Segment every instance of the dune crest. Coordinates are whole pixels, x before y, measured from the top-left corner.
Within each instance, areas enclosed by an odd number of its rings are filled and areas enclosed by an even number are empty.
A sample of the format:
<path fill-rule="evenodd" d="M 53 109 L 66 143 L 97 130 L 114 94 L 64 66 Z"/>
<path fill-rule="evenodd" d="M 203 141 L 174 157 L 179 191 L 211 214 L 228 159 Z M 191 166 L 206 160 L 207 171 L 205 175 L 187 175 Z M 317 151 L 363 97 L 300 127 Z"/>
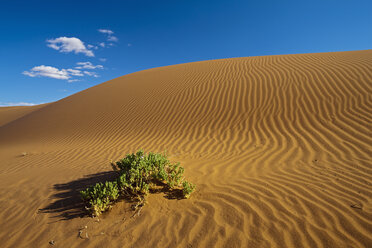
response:
<path fill-rule="evenodd" d="M 0 108 L 0 207 L 0 242 L 7 247 L 47 247 L 50 240 L 67 247 L 98 247 L 103 245 L 133 247 L 138 245 L 148 247 L 372 247 L 372 50 L 361 51 L 253 57 L 216 60 L 190 63 L 151 69 L 130 74 L 98 85 L 58 101 L 40 107 L 26 114 L 19 112 L 5 115 Z M 161 194 L 152 195 L 139 217 L 127 218 L 127 203 L 120 203 L 98 221 L 85 217 L 80 219 L 81 207 L 77 192 L 79 188 L 110 177 L 109 161 L 118 159 L 139 148 L 157 152 L 166 150 L 172 160 L 180 161 L 186 169 L 186 176 L 197 185 L 197 190 L 189 200 L 168 200 Z M 79 236 L 79 229 L 85 225 L 84 236 Z"/>

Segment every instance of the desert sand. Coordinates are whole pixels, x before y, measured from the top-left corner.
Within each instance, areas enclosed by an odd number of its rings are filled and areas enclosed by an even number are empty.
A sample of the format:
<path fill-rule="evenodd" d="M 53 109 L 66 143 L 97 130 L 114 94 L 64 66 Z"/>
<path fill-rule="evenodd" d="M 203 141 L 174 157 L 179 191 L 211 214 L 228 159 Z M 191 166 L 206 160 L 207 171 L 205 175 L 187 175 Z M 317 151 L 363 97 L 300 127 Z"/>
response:
<path fill-rule="evenodd" d="M 132 73 L 93 87 L 55 102 L 39 106 L 0 108 L 0 247 L 288 247 L 372 247 L 372 50 L 360 51 L 254 57 L 214 60 L 169 66 Z M 179 161 L 185 168 L 185 176 L 198 187 L 189 200 L 167 199 L 162 193 L 150 195 L 139 216 L 132 217 L 129 202 L 120 202 L 98 219 L 86 216 L 77 191 L 96 182 L 106 180 L 112 176 L 110 161 L 115 161 L 140 148 L 156 152 L 166 151 L 172 161 Z"/>

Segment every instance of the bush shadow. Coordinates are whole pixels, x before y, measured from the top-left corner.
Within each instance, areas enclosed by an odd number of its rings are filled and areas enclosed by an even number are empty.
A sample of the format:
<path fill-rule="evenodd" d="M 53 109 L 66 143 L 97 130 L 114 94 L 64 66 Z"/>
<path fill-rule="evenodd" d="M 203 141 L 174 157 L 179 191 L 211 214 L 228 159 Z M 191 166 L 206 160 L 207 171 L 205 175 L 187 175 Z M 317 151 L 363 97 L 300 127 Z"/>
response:
<path fill-rule="evenodd" d="M 166 193 L 164 197 L 170 200 L 181 200 L 185 199 L 183 193 L 184 192 L 180 189 L 171 189 L 173 190 L 169 190 L 164 193 Z"/>
<path fill-rule="evenodd" d="M 52 187 L 55 189 L 56 193 L 51 198 L 56 200 L 44 208 L 38 210 L 41 213 L 49 213 L 54 214 L 52 218 L 59 218 L 62 220 L 67 220 L 75 218 L 81 218 L 89 215 L 89 213 L 85 210 L 85 206 L 80 196 L 79 191 L 86 189 L 86 188 L 99 182 L 112 181 L 118 176 L 117 172 L 113 171 L 107 171 L 109 172 L 104 172 L 88 175 L 84 177 L 67 183 L 60 184 L 56 184 Z"/>
<path fill-rule="evenodd" d="M 168 186 L 167 184 L 160 182 L 153 182 L 156 187 L 157 188 L 150 189 L 150 193 L 155 194 L 163 193 L 164 194 L 164 198 L 171 200 L 180 200 L 185 199 L 183 193 L 184 192 L 180 189 L 175 188 L 173 189 L 169 187 Z"/>

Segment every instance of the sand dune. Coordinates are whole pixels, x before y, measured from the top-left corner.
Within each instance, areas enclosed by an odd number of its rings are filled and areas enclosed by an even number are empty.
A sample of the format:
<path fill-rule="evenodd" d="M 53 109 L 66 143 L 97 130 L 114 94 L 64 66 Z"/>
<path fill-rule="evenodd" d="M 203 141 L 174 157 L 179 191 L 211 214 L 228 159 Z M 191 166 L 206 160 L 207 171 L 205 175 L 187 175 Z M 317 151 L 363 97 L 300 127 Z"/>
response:
<path fill-rule="evenodd" d="M 272 56 L 226 59 L 191 63 L 151 69 L 134 73 L 106 82 L 50 104 L 28 108 L 0 108 L 0 221 L 0 242 L 3 247 L 49 247 L 52 239 L 55 247 L 315 247 L 372 247 L 372 50 L 363 51 Z M 111 176 L 109 162 L 143 147 L 147 151 L 167 151 L 172 160 L 180 161 L 186 170 L 186 176 L 197 185 L 197 190 L 189 200 L 168 200 L 161 194 L 151 195 L 140 216 L 132 218 L 126 202 L 120 202 L 98 221 L 81 215 L 83 210 L 77 193 L 78 189 Z"/>
<path fill-rule="evenodd" d="M 36 110 L 45 106 L 47 105 L 45 104 L 39 104 L 41 105 L 31 106 L 26 106 L 6 107 L 0 107 L 0 127 L 6 124 L 24 116 Z"/>

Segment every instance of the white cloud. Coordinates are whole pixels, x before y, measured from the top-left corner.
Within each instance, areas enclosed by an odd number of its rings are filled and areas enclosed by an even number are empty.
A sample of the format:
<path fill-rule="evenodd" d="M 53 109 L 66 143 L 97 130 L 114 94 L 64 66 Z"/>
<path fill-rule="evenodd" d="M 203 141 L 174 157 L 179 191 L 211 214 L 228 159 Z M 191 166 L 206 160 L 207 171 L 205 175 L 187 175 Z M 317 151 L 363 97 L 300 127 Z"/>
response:
<path fill-rule="evenodd" d="M 107 41 L 116 42 L 118 42 L 118 38 L 115 36 L 113 36 L 114 32 L 112 30 L 106 29 L 98 29 L 99 32 L 107 35 Z"/>
<path fill-rule="evenodd" d="M 88 71 L 84 71 L 85 74 L 89 76 L 95 77 L 96 78 L 100 76 L 95 72 Z"/>
<path fill-rule="evenodd" d="M 43 104 L 41 103 L 37 103 L 21 102 L 0 102 L 0 107 L 18 106 L 32 106 L 40 104 Z"/>
<path fill-rule="evenodd" d="M 78 81 L 76 80 L 71 78 L 75 76 L 81 77 L 85 75 L 82 71 L 75 69 L 60 69 L 50 66 L 41 65 L 39 66 L 33 67 L 32 69 L 28 71 L 24 71 L 22 74 L 32 77 L 46 77 L 63 80 L 69 80 L 69 83 L 71 80 Z"/>
<path fill-rule="evenodd" d="M 115 36 L 109 36 L 107 40 L 110 41 L 117 42 L 118 40 L 119 39 Z"/>
<path fill-rule="evenodd" d="M 98 46 L 93 45 L 89 44 L 86 46 L 90 49 L 92 49 L 92 48 L 96 50 L 98 49 Z"/>
<path fill-rule="evenodd" d="M 84 76 L 84 75 L 80 70 L 72 69 L 67 69 L 66 71 L 70 74 L 68 75 L 75 76 Z"/>
<path fill-rule="evenodd" d="M 82 80 L 74 78 L 75 77 L 91 76 L 92 77 L 99 77 L 99 76 L 96 72 L 90 71 L 81 71 L 80 69 L 92 70 L 93 69 L 101 69 L 105 68 L 101 65 L 94 65 L 90 62 L 79 62 L 76 64 L 80 66 L 75 67 L 75 69 L 59 69 L 51 66 L 47 66 L 43 65 L 33 67 L 33 68 L 27 71 L 22 72 L 24 75 L 32 77 L 45 77 L 63 80 L 67 80 L 69 82 L 73 82 L 82 81 Z"/>
<path fill-rule="evenodd" d="M 78 62 L 77 65 L 80 65 L 74 68 L 78 69 L 101 69 L 105 68 L 101 65 L 94 65 L 90 62 Z"/>
<path fill-rule="evenodd" d="M 23 74 L 32 77 L 46 77 L 58 79 L 66 80 L 70 78 L 72 76 L 70 76 L 68 71 L 64 69 L 60 70 L 57 68 L 49 66 L 41 65 L 39 66 L 33 67 L 32 69 L 28 71 L 24 71 Z"/>
<path fill-rule="evenodd" d="M 47 40 L 48 43 L 47 46 L 61 52 L 67 52 L 65 53 L 73 52 L 76 54 L 81 53 L 85 54 L 85 55 L 90 57 L 94 57 L 94 53 L 90 50 L 86 48 L 84 44 L 80 39 L 73 37 L 59 37 L 59 38 Z"/>
<path fill-rule="evenodd" d="M 81 81 L 83 80 L 75 79 L 71 79 L 67 81 L 70 82 L 68 83 Z M 63 90 L 66 91 L 68 90 Z"/>
<path fill-rule="evenodd" d="M 102 42 L 98 44 L 100 45 L 100 46 L 104 48 L 105 47 L 105 43 L 103 42 Z"/>
<path fill-rule="evenodd" d="M 102 62 L 106 62 L 108 60 L 105 58 L 100 58 L 99 60 Z"/>
<path fill-rule="evenodd" d="M 114 32 L 110 30 L 106 29 L 98 29 L 98 31 L 105 34 L 112 35 Z"/>

